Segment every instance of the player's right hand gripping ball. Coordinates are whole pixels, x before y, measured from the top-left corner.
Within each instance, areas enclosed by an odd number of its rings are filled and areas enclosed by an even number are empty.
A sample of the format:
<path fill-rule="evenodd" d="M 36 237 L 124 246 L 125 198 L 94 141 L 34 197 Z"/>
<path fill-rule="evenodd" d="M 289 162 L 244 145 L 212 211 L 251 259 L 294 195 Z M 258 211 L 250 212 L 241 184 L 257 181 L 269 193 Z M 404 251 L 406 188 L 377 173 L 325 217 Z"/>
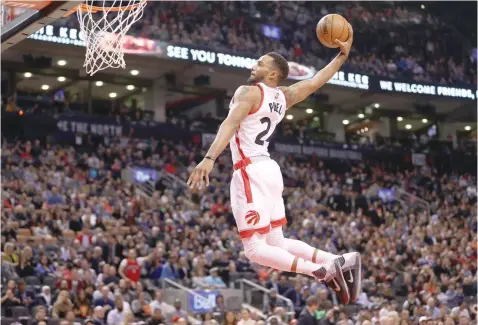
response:
<path fill-rule="evenodd" d="M 323 17 L 318 23 L 316 30 L 317 36 L 320 42 L 325 46 L 331 48 L 338 48 L 339 46 L 333 42 L 337 39 L 343 42 L 347 41 L 349 36 L 349 32 L 348 23 L 346 19 L 340 15 L 336 14 L 330 14 Z"/>

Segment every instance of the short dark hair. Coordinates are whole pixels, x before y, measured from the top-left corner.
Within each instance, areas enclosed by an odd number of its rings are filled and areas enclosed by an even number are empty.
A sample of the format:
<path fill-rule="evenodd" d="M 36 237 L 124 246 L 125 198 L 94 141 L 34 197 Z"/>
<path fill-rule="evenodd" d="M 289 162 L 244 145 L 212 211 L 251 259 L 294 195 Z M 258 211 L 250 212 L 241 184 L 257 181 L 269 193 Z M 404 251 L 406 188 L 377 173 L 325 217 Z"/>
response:
<path fill-rule="evenodd" d="M 289 74 L 289 66 L 287 61 L 283 56 L 278 53 L 274 52 L 270 52 L 266 54 L 274 59 L 275 66 L 276 65 L 280 72 L 280 80 L 283 80 L 287 78 Z"/>
<path fill-rule="evenodd" d="M 314 305 L 318 305 L 319 303 L 318 299 L 314 296 L 309 296 L 306 300 L 306 305 L 310 307 L 310 306 Z"/>

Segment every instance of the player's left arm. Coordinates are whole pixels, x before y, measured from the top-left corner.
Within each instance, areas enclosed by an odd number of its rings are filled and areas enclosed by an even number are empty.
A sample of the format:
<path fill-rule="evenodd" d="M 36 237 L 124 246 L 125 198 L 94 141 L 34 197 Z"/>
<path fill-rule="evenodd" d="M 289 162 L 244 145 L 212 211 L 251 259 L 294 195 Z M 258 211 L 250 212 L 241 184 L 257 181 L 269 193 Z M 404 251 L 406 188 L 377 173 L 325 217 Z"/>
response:
<path fill-rule="evenodd" d="M 280 87 L 286 98 L 287 108 L 289 108 L 298 103 L 304 100 L 313 93 L 320 88 L 331 79 L 344 63 L 348 57 L 353 41 L 353 29 L 349 23 L 349 38 L 345 43 L 338 40 L 334 42 L 340 46 L 340 53 L 325 67 L 318 72 L 315 76 L 310 79 L 301 81 L 289 87 Z"/>

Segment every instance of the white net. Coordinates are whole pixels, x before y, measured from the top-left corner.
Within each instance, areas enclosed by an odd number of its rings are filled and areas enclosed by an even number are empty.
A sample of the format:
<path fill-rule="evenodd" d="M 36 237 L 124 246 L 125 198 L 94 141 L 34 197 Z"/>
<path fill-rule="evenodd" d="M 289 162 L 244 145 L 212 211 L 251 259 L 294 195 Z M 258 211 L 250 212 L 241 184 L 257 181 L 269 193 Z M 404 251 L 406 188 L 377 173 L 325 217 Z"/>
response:
<path fill-rule="evenodd" d="M 85 40 L 86 50 L 84 66 L 88 74 L 92 75 L 99 71 L 110 67 L 115 68 L 125 68 L 126 64 L 124 59 L 123 44 L 124 37 L 132 25 L 141 18 L 147 2 L 146 0 L 112 1 L 97 1 L 87 0 L 84 5 L 78 8 L 77 13 L 80 24 L 80 28 L 83 34 Z M 92 6 L 94 2 L 96 6 Z"/>

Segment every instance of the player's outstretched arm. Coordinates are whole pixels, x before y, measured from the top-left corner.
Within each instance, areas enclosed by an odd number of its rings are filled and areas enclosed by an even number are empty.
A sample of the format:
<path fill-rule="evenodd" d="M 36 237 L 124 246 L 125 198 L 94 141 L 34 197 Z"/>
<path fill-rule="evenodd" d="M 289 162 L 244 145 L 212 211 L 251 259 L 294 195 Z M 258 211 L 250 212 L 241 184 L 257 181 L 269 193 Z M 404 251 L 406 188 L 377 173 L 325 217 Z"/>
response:
<path fill-rule="evenodd" d="M 187 182 L 191 189 L 199 185 L 199 188 L 201 188 L 205 179 L 206 185 L 209 185 L 209 178 L 208 176 L 213 167 L 215 159 L 221 154 L 228 144 L 240 124 L 253 108 L 255 108 L 259 103 L 261 99 L 260 89 L 255 86 L 241 86 L 236 91 L 233 98 L 233 103 L 228 115 L 220 126 L 215 139 L 204 158 L 193 171 Z"/>
<path fill-rule="evenodd" d="M 349 23 L 349 38 L 345 43 L 338 40 L 334 42 L 340 46 L 340 53 L 325 67 L 318 72 L 315 76 L 310 79 L 302 81 L 288 87 L 280 87 L 286 97 L 287 109 L 304 100 L 310 95 L 320 88 L 331 79 L 344 63 L 348 57 L 353 41 L 353 29 Z"/>

